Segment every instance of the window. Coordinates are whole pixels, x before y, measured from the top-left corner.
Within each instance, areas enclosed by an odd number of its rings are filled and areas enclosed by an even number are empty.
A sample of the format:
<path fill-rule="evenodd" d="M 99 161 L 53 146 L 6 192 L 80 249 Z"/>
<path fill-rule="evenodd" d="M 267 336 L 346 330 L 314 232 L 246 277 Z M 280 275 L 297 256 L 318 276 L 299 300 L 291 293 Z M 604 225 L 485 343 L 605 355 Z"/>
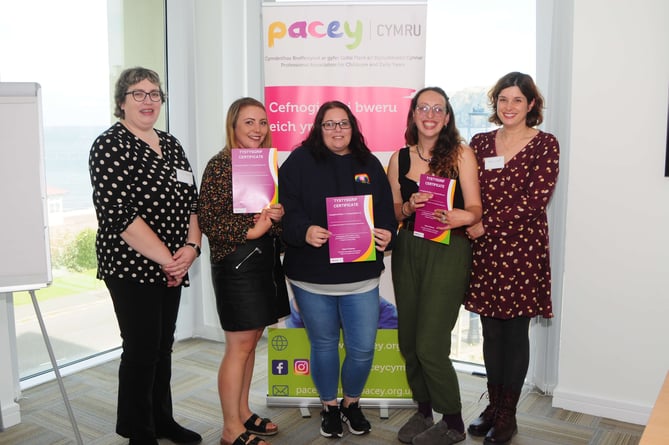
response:
<path fill-rule="evenodd" d="M 456 124 L 463 138 L 468 142 L 474 134 L 492 129 L 488 119 L 491 110 L 488 105 L 487 92 L 500 77 L 511 71 L 521 71 L 535 77 L 536 63 L 535 0 L 517 0 L 502 2 L 491 0 L 460 1 L 456 0 L 428 0 L 426 58 L 426 85 L 442 87 L 449 96 L 455 114 Z M 482 349 L 482 336 L 479 317 L 461 308 L 458 322 L 452 334 L 452 359 L 462 362 L 483 364 Z"/>
<path fill-rule="evenodd" d="M 54 280 L 52 285 L 36 292 L 46 327 L 60 367 L 121 347 L 120 338 L 112 304 L 104 283 L 95 278 L 95 257 L 94 244 L 96 225 L 88 173 L 88 152 L 95 137 L 114 122 L 113 85 L 118 74 L 127 67 L 140 65 L 157 70 L 165 86 L 165 9 L 163 0 L 69 0 L 65 2 L 26 0 L 19 2 L 7 2 L 0 17 L 0 81 L 38 82 L 42 88 L 45 158 L 51 252 Z M 51 366 L 29 295 L 25 292 L 14 294 L 19 374 L 22 380 L 49 372 Z M 162 112 L 158 126 L 164 129 L 166 112 Z"/>

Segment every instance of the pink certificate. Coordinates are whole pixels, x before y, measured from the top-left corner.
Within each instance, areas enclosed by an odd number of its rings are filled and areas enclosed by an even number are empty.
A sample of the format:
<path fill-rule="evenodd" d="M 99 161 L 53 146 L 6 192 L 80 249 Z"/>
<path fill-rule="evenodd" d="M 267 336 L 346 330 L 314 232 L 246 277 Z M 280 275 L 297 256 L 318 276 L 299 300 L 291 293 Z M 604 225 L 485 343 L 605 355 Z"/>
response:
<path fill-rule="evenodd" d="M 278 179 L 277 148 L 260 148 L 254 149 L 235 148 L 231 149 L 232 173 L 233 213 L 258 213 L 271 204 L 278 202 Z"/>
<path fill-rule="evenodd" d="M 434 217 L 434 211 L 438 209 L 452 210 L 456 184 L 456 180 L 427 174 L 421 174 L 419 182 L 419 192 L 431 193 L 433 195 L 431 199 L 425 203 L 425 206 L 417 210 L 415 215 L 414 232 L 414 236 L 420 237 L 444 244 L 450 244 L 450 230 L 443 230 L 444 224 Z"/>
<path fill-rule="evenodd" d="M 332 234 L 328 240 L 330 263 L 340 263 L 370 261 L 376 260 L 376 252 L 373 231 L 374 226 L 373 215 L 373 206 L 372 195 L 359 195 L 358 196 L 326 197 L 326 205 L 328 229 Z"/>

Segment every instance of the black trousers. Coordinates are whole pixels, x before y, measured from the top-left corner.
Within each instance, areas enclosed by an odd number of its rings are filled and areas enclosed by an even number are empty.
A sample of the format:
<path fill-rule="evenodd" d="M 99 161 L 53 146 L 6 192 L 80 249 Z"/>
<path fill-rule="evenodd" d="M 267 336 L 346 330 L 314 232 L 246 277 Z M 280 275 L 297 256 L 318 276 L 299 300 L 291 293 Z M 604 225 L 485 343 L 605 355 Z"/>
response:
<path fill-rule="evenodd" d="M 166 428 L 174 422 L 173 417 L 170 383 L 171 377 L 171 357 L 181 292 L 181 287 L 172 287 L 147 285 L 120 279 L 105 279 L 106 285 L 110 292 L 119 326 L 123 349 L 119 369 L 119 381 L 116 431 L 120 436 L 136 438 L 156 438 L 156 432 Z"/>

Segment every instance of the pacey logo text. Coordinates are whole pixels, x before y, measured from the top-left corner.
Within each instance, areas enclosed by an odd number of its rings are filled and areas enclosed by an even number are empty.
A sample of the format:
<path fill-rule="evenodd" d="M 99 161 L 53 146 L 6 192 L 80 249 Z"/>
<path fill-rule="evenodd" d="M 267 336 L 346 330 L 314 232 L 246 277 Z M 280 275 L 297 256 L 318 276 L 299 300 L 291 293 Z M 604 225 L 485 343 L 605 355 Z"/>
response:
<path fill-rule="evenodd" d="M 342 38 L 347 37 L 351 41 L 345 46 L 349 49 L 355 49 L 360 43 L 362 39 L 363 27 L 361 20 L 356 20 L 353 25 L 347 21 L 343 22 L 334 20 L 326 24 L 318 20 L 310 22 L 304 21 L 296 21 L 289 25 L 281 21 L 276 21 L 271 23 L 268 28 L 268 47 L 273 48 L 276 40 L 285 38 L 286 34 L 290 38 L 300 38 L 305 39 L 310 37 L 317 38 Z"/>

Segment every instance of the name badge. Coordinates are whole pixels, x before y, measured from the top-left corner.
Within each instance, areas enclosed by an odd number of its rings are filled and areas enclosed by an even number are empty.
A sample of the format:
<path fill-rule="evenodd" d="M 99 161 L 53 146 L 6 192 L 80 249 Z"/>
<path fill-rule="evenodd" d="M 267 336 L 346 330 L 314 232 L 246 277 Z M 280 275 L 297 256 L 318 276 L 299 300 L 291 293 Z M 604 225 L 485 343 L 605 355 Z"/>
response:
<path fill-rule="evenodd" d="M 191 172 L 177 168 L 175 168 L 176 172 L 177 180 L 180 182 L 190 185 L 192 185 L 194 182 L 193 174 Z"/>
<path fill-rule="evenodd" d="M 503 169 L 504 167 L 504 156 L 495 156 L 493 157 L 488 157 L 484 158 L 484 166 L 485 170 L 499 169 Z"/>

